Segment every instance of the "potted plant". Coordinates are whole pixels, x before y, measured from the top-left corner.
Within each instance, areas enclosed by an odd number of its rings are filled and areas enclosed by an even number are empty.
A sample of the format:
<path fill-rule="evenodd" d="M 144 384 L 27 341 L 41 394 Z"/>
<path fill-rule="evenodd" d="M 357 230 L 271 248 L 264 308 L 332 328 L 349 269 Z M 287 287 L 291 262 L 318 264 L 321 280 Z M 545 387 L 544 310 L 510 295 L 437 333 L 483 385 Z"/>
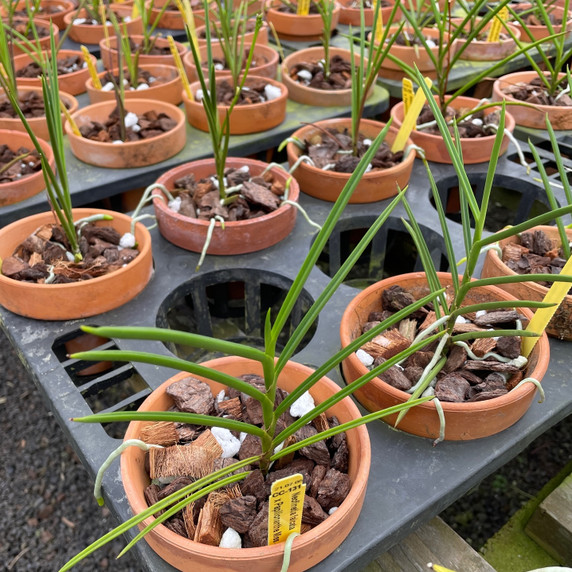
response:
<path fill-rule="evenodd" d="M 370 0 L 339 0 L 340 10 L 339 23 L 347 25 L 360 26 L 361 18 L 361 7 L 363 3 L 365 26 L 372 27 L 374 16 L 374 7 L 375 3 Z M 392 0 L 382 0 L 381 4 L 382 14 L 382 18 L 384 22 L 388 22 L 394 3 Z M 400 17 L 400 13 L 396 13 L 396 19 Z"/>
<path fill-rule="evenodd" d="M 487 250 L 481 275 L 482 278 L 520 274 L 528 274 L 538 272 L 540 267 L 551 273 L 561 272 L 563 264 L 570 258 L 570 243 L 572 239 L 572 231 L 563 224 L 562 218 L 557 218 L 557 226 L 539 226 L 531 228 L 525 233 L 510 236 L 500 241 L 497 248 Z M 572 296 L 567 295 L 559 306 L 546 329 L 548 335 L 559 339 L 572 340 Z M 540 281 L 506 283 L 500 287 L 519 299 L 544 300 L 548 291 L 547 284 Z M 546 128 L 550 138 L 552 150 L 559 173 L 559 179 L 564 191 L 568 204 L 572 204 L 572 194 L 554 131 L 548 119 L 546 119 Z M 552 207 L 556 208 L 557 204 L 551 188 L 552 183 L 548 178 L 546 170 L 534 145 L 529 140 L 529 145 Z"/>
<path fill-rule="evenodd" d="M 70 0 L 41 0 L 38 2 L 26 2 L 28 1 L 2 3 L 0 7 L 0 16 L 7 17 L 11 14 L 18 18 L 37 18 L 43 21 L 49 21 L 55 24 L 60 30 L 66 27 L 63 19 L 65 15 L 75 9 L 75 4 Z"/>
<path fill-rule="evenodd" d="M 0 230 L 0 258 L 2 262 L 0 273 L 0 304 L 11 311 L 30 318 L 52 320 L 76 319 L 108 311 L 125 303 L 137 295 L 146 285 L 152 274 L 152 261 L 150 236 L 146 228 L 125 215 L 91 209 L 72 209 L 66 167 L 56 61 L 47 61 L 47 77 L 43 76 L 42 90 L 58 176 L 50 163 L 50 156 L 40 142 L 19 106 L 17 93 L 9 89 L 7 76 L 0 73 L 0 84 L 5 90 L 26 129 L 41 160 L 43 175 L 51 211 L 21 219 Z M 31 250 L 21 244 L 27 240 L 36 246 Z M 56 44 L 52 34 L 52 48 Z M 94 246 L 99 239 L 100 248 Z"/>
<path fill-rule="evenodd" d="M 541 64 L 535 62 L 528 52 L 524 52 L 533 71 L 511 73 L 501 77 L 493 84 L 493 100 L 498 101 L 504 100 L 511 103 L 526 102 L 533 105 L 525 107 L 510 107 L 518 125 L 544 130 L 544 118 L 547 113 L 552 127 L 557 130 L 564 130 L 572 128 L 572 115 L 570 111 L 572 100 L 568 94 L 567 63 L 572 53 L 572 49 L 567 47 L 566 40 L 568 30 L 569 20 L 564 21 L 559 29 L 551 23 L 549 11 L 540 0 L 535 0 L 534 5 L 550 33 L 550 37 L 540 39 L 532 43 L 541 59 Z M 522 17 L 510 7 L 513 16 L 520 24 L 526 35 L 531 31 Z M 553 54 L 548 55 L 541 46 L 548 40 L 551 40 Z M 569 0 L 564 5 L 565 14 L 568 12 L 570 4 Z M 520 48 L 523 43 L 515 39 Z"/>
<path fill-rule="evenodd" d="M 542 308 L 552 305 L 536 301 L 516 299 L 494 286 L 526 280 L 526 277 L 511 276 L 474 280 L 473 275 L 482 248 L 562 214 L 572 212 L 572 206 L 564 207 L 489 236 L 482 235 L 501 144 L 502 130 L 497 134 L 480 205 L 476 201 L 458 149 L 436 102 L 431 97 L 429 101 L 450 153 L 459 182 L 462 223 L 465 230 L 465 270 L 463 275 L 437 273 L 409 207 L 404 203 L 409 219 L 406 224 L 421 254 L 425 272 L 395 277 L 378 283 L 361 292 L 345 310 L 340 329 L 343 347 L 350 345 L 368 320 L 382 319 L 399 305 L 404 306 L 425 293 L 447 286 L 447 294 L 422 315 L 381 336 L 372 346 L 361 346 L 366 355 L 351 354 L 342 365 L 346 381 L 350 381 L 368 371 L 368 363 L 381 364 L 385 358 L 380 352 L 375 362 L 370 352 L 383 345 L 405 347 L 410 343 L 417 343 L 428 333 L 441 332 L 439 344 L 426 345 L 425 354 L 416 356 L 413 361 L 403 363 L 400 372 L 382 375 L 356 393 L 356 397 L 370 410 L 406 401 L 428 391 L 437 397 L 430 405 L 424 404 L 404 416 L 388 418 L 389 422 L 410 433 L 439 440 L 446 439 L 466 440 L 492 435 L 515 423 L 526 411 L 533 399 L 535 388 L 547 368 L 549 347 L 545 333 L 526 330 L 514 319 L 522 313 L 530 320 L 529 308 Z M 438 211 L 451 269 L 456 269 L 457 265 L 444 211 L 435 182 L 426 163 L 434 201 Z M 522 337 L 540 337 L 532 352 L 521 346 Z M 530 279 L 572 281 L 572 276 L 535 275 Z M 490 376 L 492 370 L 506 372 L 506 377 Z M 491 367 L 486 358 L 504 363 Z M 426 332 L 419 334 L 418 326 L 423 321 Z M 413 365 L 416 371 L 402 369 Z M 424 90 L 429 97 L 429 89 L 424 85 Z M 504 123 L 504 108 L 500 120 Z M 526 363 L 524 370 L 517 366 Z"/>
<path fill-rule="evenodd" d="M 370 168 L 358 184 L 350 202 L 355 203 L 373 202 L 393 196 L 407 185 L 415 157 L 415 152 L 411 147 L 411 141 L 405 141 L 405 147 L 394 152 L 390 148 L 397 135 L 397 130 L 376 121 L 362 119 L 363 110 L 370 90 L 377 78 L 381 64 L 391 46 L 391 41 L 375 43 L 372 35 L 366 42 L 365 27 L 361 25 L 359 51 L 356 59 L 352 43 L 350 55 L 352 85 L 351 118 L 327 120 L 309 124 L 299 129 L 285 142 L 289 164 L 296 167 L 294 174 L 301 188 L 305 193 L 323 200 L 335 201 L 362 155 L 367 149 L 369 143 L 382 131 L 387 140 L 381 148 Z M 383 35 L 385 41 L 389 28 L 385 28 Z M 367 48 L 369 58 L 364 57 Z"/>
<path fill-rule="evenodd" d="M 535 41 L 541 39 L 545 39 L 556 33 L 565 32 L 569 25 L 571 19 L 568 11 L 568 18 L 564 18 L 565 13 L 565 0 L 562 0 L 559 5 L 555 2 L 550 2 L 542 3 L 542 8 L 537 4 L 536 0 L 531 1 L 533 2 L 514 4 L 510 6 L 514 20 L 514 25 L 519 31 L 524 32 L 523 41 Z"/>
<path fill-rule="evenodd" d="M 232 12 L 224 9 L 221 1 L 217 0 L 220 17 L 219 38 L 230 73 L 229 78 L 217 78 L 214 70 L 212 50 L 207 51 L 207 67 L 210 76 L 206 81 L 203 73 L 198 74 L 198 67 L 203 65 L 202 58 L 189 31 L 189 40 L 199 81 L 190 85 L 191 98 L 184 91 L 183 100 L 188 120 L 191 125 L 203 131 L 209 131 L 211 123 L 207 109 L 203 106 L 206 94 L 210 93 L 217 105 L 221 122 L 228 120 L 229 134 L 248 134 L 267 130 L 277 126 L 285 120 L 288 94 L 286 87 L 278 81 L 268 78 L 259 78 L 249 74 L 258 34 L 262 24 L 262 16 L 258 15 L 248 55 L 244 64 L 244 45 L 239 37 L 244 31 L 247 20 L 236 18 L 234 23 L 231 18 Z M 211 24 L 206 22 L 207 44 L 210 48 L 210 38 Z"/>
<path fill-rule="evenodd" d="M 290 361 L 300 341 L 357 259 L 357 255 L 348 260 L 305 315 L 278 356 L 275 356 L 277 336 L 284 326 L 318 257 L 358 181 L 382 140 L 378 137 L 337 202 L 313 244 L 276 317 L 267 317 L 264 350 L 188 333 L 144 328 L 87 328 L 99 335 L 153 340 L 178 341 L 198 347 L 216 348 L 229 356 L 200 365 L 183 360 L 144 353 L 94 352 L 76 354 L 83 359 L 102 359 L 135 360 L 172 366 L 200 377 L 193 384 L 205 380 L 216 394 L 223 398 L 225 384 L 230 396 L 244 393 L 251 406 L 261 403 L 258 418 L 264 429 L 229 417 L 214 417 L 197 413 L 166 412 L 171 399 L 163 392 L 188 374 L 180 374 L 165 383 L 138 412 L 91 416 L 77 421 L 94 422 L 117 420 L 131 420 L 128 437 L 143 437 L 152 426 L 149 421 L 178 419 L 210 427 L 213 433 L 221 434 L 218 427 L 242 431 L 249 434 L 244 441 L 260 443 L 260 449 L 252 455 L 246 453 L 246 445 L 237 464 L 234 458 L 224 463 L 225 467 L 176 492 L 160 503 L 147 507 L 143 498 L 143 490 L 150 480 L 144 471 L 143 452 L 127 449 L 122 458 L 122 472 L 127 495 L 136 512 L 135 516 L 66 564 L 62 570 L 69 569 L 103 542 L 116 537 L 129 527 L 139 524 L 143 529 L 138 538 L 143 536 L 164 559 L 183 571 L 198 566 L 206 570 L 223 569 L 246 570 L 255 566 L 261 569 L 279 569 L 285 559 L 293 570 L 304 570 L 320 561 L 343 540 L 357 519 L 363 499 L 369 456 L 367 433 L 361 425 L 385 415 L 391 411 L 377 412 L 362 418 L 345 398 L 370 378 L 369 374 L 343 390 L 336 390 L 323 376 L 350 351 L 339 351 L 315 371 Z M 179 537 L 167 528 L 169 517 L 214 489 L 229 484 L 238 483 L 237 494 L 248 495 L 246 479 L 262 479 L 254 489 L 264 503 L 264 477 L 273 461 L 285 467 L 281 474 L 306 470 L 298 468 L 304 461 L 288 466 L 287 456 L 291 458 L 298 450 L 342 431 L 346 431 L 349 456 L 349 477 L 338 477 L 335 505 L 325 501 L 321 488 L 317 487 L 317 503 L 329 508 L 339 507 L 318 526 L 300 536 L 290 535 L 288 542 L 266 546 L 265 530 L 268 526 L 263 508 L 257 521 L 261 535 L 248 535 L 257 548 L 221 548 L 218 535 L 208 541 L 211 545 Z M 395 199 L 383 212 L 356 250 L 361 253 L 400 199 Z M 319 417 L 325 432 L 318 433 L 305 424 Z M 285 424 L 280 420 L 287 411 L 301 417 Z M 304 502 L 320 514 L 315 503 L 307 497 Z M 438 292 L 427 295 L 424 301 L 436 298 Z M 203 514 L 203 521 L 211 511 L 210 504 Z M 350 491 L 345 500 L 341 501 L 342 491 Z M 201 530 L 202 525 L 193 518 L 193 525 Z M 326 473 L 328 483 L 333 474 L 329 468 Z M 300 438 L 306 433 L 313 435 L 309 440 Z M 256 504 L 256 499 L 245 499 L 247 503 Z M 310 402 L 305 408 L 300 399 Z M 310 395 L 317 400 L 312 405 Z M 247 464 L 251 467 L 240 472 Z"/>
<path fill-rule="evenodd" d="M 3 76 L 4 80 L 0 90 L 0 107 L 3 117 L 0 117 L 0 129 L 13 130 L 25 132 L 25 128 L 12 104 L 10 95 L 15 94 L 22 109 L 36 135 L 42 139 L 49 139 L 48 125 L 46 116 L 37 112 L 43 105 L 41 87 L 27 87 L 19 86 L 14 68 L 13 51 L 13 38 L 18 34 L 5 23 L 0 26 L 0 64 L 4 71 Z M 62 91 L 61 95 L 63 103 L 70 112 L 77 110 L 79 105 L 76 99 L 71 95 Z M 61 113 L 62 123 L 65 119 L 65 115 Z M 39 58 L 43 50 L 38 50 Z"/>

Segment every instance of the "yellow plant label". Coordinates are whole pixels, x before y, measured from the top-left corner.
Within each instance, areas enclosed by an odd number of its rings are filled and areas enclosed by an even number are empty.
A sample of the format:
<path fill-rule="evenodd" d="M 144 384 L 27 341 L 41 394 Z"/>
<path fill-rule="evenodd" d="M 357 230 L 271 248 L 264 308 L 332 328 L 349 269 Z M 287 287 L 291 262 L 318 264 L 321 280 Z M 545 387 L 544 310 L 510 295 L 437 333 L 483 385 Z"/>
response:
<path fill-rule="evenodd" d="M 414 95 L 413 85 L 412 81 L 408 78 L 403 78 L 402 83 L 402 100 L 404 104 L 404 115 L 407 115 L 413 101 Z"/>
<path fill-rule="evenodd" d="M 95 89 L 100 90 L 102 86 L 100 79 L 98 75 L 97 70 L 94 64 L 90 54 L 86 46 L 82 45 L 81 50 L 89 72 L 92 83 Z"/>
<path fill-rule="evenodd" d="M 198 52 L 198 41 L 196 33 L 196 28 L 193 11 L 189 0 L 175 0 L 177 8 L 181 14 L 183 18 L 185 25 L 188 27 L 193 44 Z"/>
<path fill-rule="evenodd" d="M 189 83 L 180 55 L 173 38 L 170 34 L 168 38 L 168 41 L 170 50 L 183 85 L 183 87 L 190 101 L 194 100 L 194 99 Z"/>
<path fill-rule="evenodd" d="M 508 17 L 508 10 L 505 5 L 493 19 L 490 27 L 488 36 L 486 42 L 498 42 L 500 38 L 500 34 L 502 27 L 502 23 L 506 21 Z"/>
<path fill-rule="evenodd" d="M 440 565 L 434 564 L 430 564 L 431 568 L 434 572 L 455 572 L 455 571 L 448 568 L 446 568 Z"/>
<path fill-rule="evenodd" d="M 554 282 L 547 292 L 543 302 L 556 304 L 548 308 L 541 308 L 537 309 L 526 330 L 531 332 L 542 333 L 546 327 L 570 289 L 570 283 L 564 282 Z M 539 337 L 524 337 L 522 345 L 522 352 L 525 357 L 529 356 Z M 561 270 L 561 275 L 568 275 L 572 274 L 572 255 Z"/>
<path fill-rule="evenodd" d="M 139 6 L 137 2 L 134 2 L 132 9 L 131 19 L 135 19 L 135 18 L 139 17 L 140 13 L 139 10 Z"/>
<path fill-rule="evenodd" d="M 418 117 L 426 100 L 425 94 L 421 88 L 418 88 L 413 100 L 410 105 L 408 112 L 405 114 L 403 122 L 400 128 L 391 148 L 391 152 L 397 152 L 403 150 L 411 132 L 414 128 Z M 432 80 L 426 77 L 425 82 L 429 88 L 432 84 Z"/>
<path fill-rule="evenodd" d="M 60 98 L 60 108 L 66 119 L 69 123 L 73 133 L 79 137 L 83 137 L 75 121 L 71 116 L 67 108 Z"/>
<path fill-rule="evenodd" d="M 286 541 L 290 534 L 295 532 L 300 533 L 301 529 L 301 523 L 306 485 L 303 482 L 303 478 L 301 474 L 295 474 L 276 481 L 272 484 L 269 502 L 268 537 L 268 544 L 271 545 Z"/>
<path fill-rule="evenodd" d="M 304 16 L 308 15 L 309 14 L 310 6 L 310 0 L 298 0 L 297 9 L 297 15 Z"/>
<path fill-rule="evenodd" d="M 379 44 L 382 42 L 383 34 L 383 21 L 381 1 L 378 4 L 377 19 L 375 29 L 375 36 L 374 38 L 376 43 Z"/>

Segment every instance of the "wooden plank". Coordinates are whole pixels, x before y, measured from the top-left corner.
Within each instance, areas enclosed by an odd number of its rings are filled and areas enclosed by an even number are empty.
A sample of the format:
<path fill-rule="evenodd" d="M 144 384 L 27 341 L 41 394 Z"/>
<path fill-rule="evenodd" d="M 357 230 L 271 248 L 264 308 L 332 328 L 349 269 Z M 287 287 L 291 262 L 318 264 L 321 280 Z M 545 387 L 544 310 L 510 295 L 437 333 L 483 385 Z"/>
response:
<path fill-rule="evenodd" d="M 526 534 L 530 537 L 556 560 L 563 565 L 572 565 L 572 473 L 537 507 L 525 528 Z"/>
<path fill-rule="evenodd" d="M 494 568 L 487 563 L 482 557 L 439 517 L 435 517 L 434 519 L 422 526 L 397 545 L 368 565 L 362 572 L 427 572 L 429 563 L 437 564 L 458 572 L 495 572 Z"/>

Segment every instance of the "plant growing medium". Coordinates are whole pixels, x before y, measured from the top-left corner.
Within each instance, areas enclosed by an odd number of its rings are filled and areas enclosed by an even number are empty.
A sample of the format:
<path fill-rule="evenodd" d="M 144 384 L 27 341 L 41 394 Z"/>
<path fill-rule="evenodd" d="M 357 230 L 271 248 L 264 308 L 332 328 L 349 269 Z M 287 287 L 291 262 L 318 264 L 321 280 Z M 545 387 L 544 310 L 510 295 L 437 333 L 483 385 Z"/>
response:
<path fill-rule="evenodd" d="M 511 372 L 526 365 L 520 343 L 522 337 L 539 336 L 542 332 L 530 332 L 520 327 L 517 312 L 504 312 L 505 309 L 524 308 L 545 308 L 553 305 L 531 300 L 516 300 L 487 302 L 475 305 L 467 305 L 466 298 L 471 290 L 487 285 L 500 286 L 526 281 L 555 281 L 572 282 L 572 276 L 536 273 L 525 276 L 512 275 L 477 279 L 473 278 L 478 259 L 482 252 L 494 246 L 499 240 L 522 233 L 531 228 L 572 212 L 572 205 L 556 208 L 547 213 L 489 236 L 484 236 L 483 232 L 496 170 L 504 125 L 505 110 L 503 105 L 499 118 L 500 122 L 479 206 L 464 166 L 462 156 L 450 133 L 449 126 L 440 111 L 438 103 L 430 96 L 430 89 L 425 85 L 421 73 L 417 72 L 416 81 L 422 86 L 449 152 L 458 178 L 461 219 L 463 229 L 465 270 L 460 278 L 454 270 L 450 275 L 452 284 L 447 294 L 440 294 L 432 309 L 435 314 L 435 321 L 421 333 L 415 328 L 414 344 L 430 331 L 442 334 L 429 362 L 421 368 L 407 391 L 413 399 L 422 395 L 440 395 L 445 401 L 460 401 L 452 398 L 449 384 L 439 394 L 439 382 L 446 377 L 443 370 L 453 349 L 461 346 L 466 352 L 460 366 L 468 359 L 478 360 L 493 359 L 512 365 Z M 404 223 L 415 243 L 421 257 L 430 291 L 441 289 L 441 283 L 429 251 L 423 240 L 422 233 L 404 196 L 403 203 L 409 218 Z M 425 160 L 433 198 L 438 212 L 450 267 L 455 270 L 457 264 L 444 207 L 430 170 Z M 517 337 L 519 343 L 515 345 L 519 355 L 510 358 L 502 356 L 504 350 L 491 351 L 497 346 L 496 342 L 479 354 L 471 350 L 476 342 L 483 347 L 483 340 L 500 337 Z M 459 318 L 477 312 L 484 313 L 484 324 L 501 324 L 500 329 L 470 328 L 479 331 L 455 332 Z M 440 415 L 442 425 L 439 440 L 443 438 L 445 421 L 439 400 L 435 398 L 434 403 Z M 516 329 L 505 329 L 502 324 L 517 323 Z M 498 310 L 499 320 L 495 322 L 493 315 Z M 494 371 L 504 371 L 506 366 L 502 365 Z M 396 418 L 398 423 L 406 413 L 402 413 Z M 372 361 L 363 356 L 364 364 Z M 384 377 L 391 386 L 391 377 Z M 459 137 L 455 126 L 454 137 Z M 487 397 L 494 397 L 496 393 L 492 392 Z M 507 393 L 503 383 L 502 392 Z M 561 159 L 557 157 L 557 161 L 562 165 Z"/>

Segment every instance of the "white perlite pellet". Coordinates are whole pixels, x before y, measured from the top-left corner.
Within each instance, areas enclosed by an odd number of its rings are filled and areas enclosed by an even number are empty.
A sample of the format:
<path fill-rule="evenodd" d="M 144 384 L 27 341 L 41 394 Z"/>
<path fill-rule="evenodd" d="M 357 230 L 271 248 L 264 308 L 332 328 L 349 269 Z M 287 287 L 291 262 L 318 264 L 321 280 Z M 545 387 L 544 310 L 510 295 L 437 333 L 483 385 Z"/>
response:
<path fill-rule="evenodd" d="M 304 392 L 292 405 L 290 409 L 290 414 L 294 417 L 301 417 L 312 410 L 315 406 L 314 400 L 309 392 Z"/>
<path fill-rule="evenodd" d="M 211 432 L 223 450 L 221 457 L 224 458 L 230 458 L 235 456 L 239 451 L 241 444 L 240 440 L 235 437 L 228 429 L 217 427 L 212 427 Z"/>
<path fill-rule="evenodd" d="M 223 534 L 219 543 L 219 547 L 226 548 L 242 548 L 241 537 L 237 531 L 229 527 Z"/>
<path fill-rule="evenodd" d="M 374 361 L 374 358 L 369 354 L 363 350 L 359 348 L 356 352 L 356 356 L 364 366 L 368 367 L 372 365 Z"/>

